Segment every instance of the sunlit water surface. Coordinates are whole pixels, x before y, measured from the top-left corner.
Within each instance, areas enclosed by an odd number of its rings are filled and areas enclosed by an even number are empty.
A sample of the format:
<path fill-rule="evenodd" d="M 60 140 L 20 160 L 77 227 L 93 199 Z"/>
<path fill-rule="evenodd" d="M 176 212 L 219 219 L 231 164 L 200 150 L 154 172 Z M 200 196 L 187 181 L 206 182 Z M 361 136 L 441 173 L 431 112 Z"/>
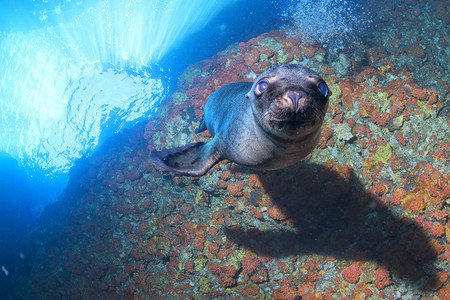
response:
<path fill-rule="evenodd" d="M 28 11 L 9 2 L 9 8 L 18 16 L 16 20 L 19 31 L 11 30 L 11 16 L 3 12 L 2 17 L 4 26 L 0 42 L 0 150 L 12 156 L 32 174 L 37 172 L 55 176 L 66 173 L 76 159 L 91 152 L 98 145 L 101 134 L 105 136 L 151 116 L 160 101 L 168 95 L 169 72 L 158 67 L 157 62 L 170 49 L 182 41 L 184 37 L 203 27 L 219 11 L 235 1 L 212 1 L 208 0 L 186 1 L 181 0 L 141 1 L 106 0 L 102 1 L 38 1 L 28 2 Z M 34 16 L 27 26 L 27 16 Z"/>

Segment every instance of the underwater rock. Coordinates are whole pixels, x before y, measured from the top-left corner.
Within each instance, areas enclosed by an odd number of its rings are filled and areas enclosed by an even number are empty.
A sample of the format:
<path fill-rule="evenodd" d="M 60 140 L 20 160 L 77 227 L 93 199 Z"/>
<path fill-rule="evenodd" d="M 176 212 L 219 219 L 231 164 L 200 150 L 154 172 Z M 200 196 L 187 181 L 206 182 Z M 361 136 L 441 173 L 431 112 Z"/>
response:
<path fill-rule="evenodd" d="M 402 125 L 403 127 L 403 122 L 404 120 L 403 115 L 401 115 L 397 117 L 390 120 L 388 124 L 388 127 L 389 131 L 393 132 L 393 131 L 401 129 Z"/>
<path fill-rule="evenodd" d="M 346 54 L 341 54 L 338 56 L 338 60 L 334 62 L 332 62 L 332 66 L 335 73 L 339 76 L 344 77 L 346 74 L 347 76 L 348 71 L 351 66 L 351 63 L 348 58 Z"/>
<path fill-rule="evenodd" d="M 415 47 L 415 35 L 428 40 L 430 26 L 437 28 L 432 36 L 440 44 L 441 21 L 436 19 L 428 4 L 410 0 L 411 5 L 421 8 L 423 23 L 410 32 L 403 26 L 405 9 L 394 19 L 392 14 L 405 3 L 400 1 L 376 2 L 377 14 L 386 16 L 375 20 L 380 31 L 374 32 L 366 44 L 353 45 L 345 51 L 346 61 L 337 73 L 335 67 L 300 54 L 301 49 L 314 46 L 279 33 L 268 33 L 238 46 L 234 45 L 212 58 L 194 65 L 180 85 L 176 95 L 160 107 L 155 117 L 144 126 L 125 131 L 114 138 L 74 171 L 67 189 L 60 201 L 46 208 L 38 228 L 24 247 L 25 263 L 16 282 L 17 299 L 47 298 L 162 299 L 216 299 L 253 297 L 259 299 L 306 299 L 361 298 L 448 299 L 450 287 L 448 265 L 450 258 L 448 211 L 450 193 L 448 157 L 449 150 L 446 93 L 447 72 L 442 71 L 442 60 L 422 60 L 399 51 L 392 45 L 386 50 L 385 40 L 395 40 L 400 48 Z M 276 64 L 284 53 L 286 60 L 317 67 L 318 71 L 333 67 L 334 71 L 326 79 L 333 92 L 320 139 L 324 144 L 304 161 L 277 171 L 253 171 L 225 161 L 201 178 L 184 177 L 158 171 L 147 163 L 150 150 L 191 141 L 206 142 L 212 138 L 207 134 L 195 135 L 194 131 L 208 95 L 219 86 L 237 81 L 250 81 L 252 65 L 245 65 L 244 56 L 253 48 L 271 48 L 275 53 L 260 57 L 266 62 Z M 426 53 L 438 53 L 431 43 Z M 360 64 L 361 57 L 371 63 Z M 404 67 L 407 63 L 413 67 L 408 71 Z M 439 118 L 422 118 L 428 114 Z M 321 49 L 316 44 L 315 55 Z"/>

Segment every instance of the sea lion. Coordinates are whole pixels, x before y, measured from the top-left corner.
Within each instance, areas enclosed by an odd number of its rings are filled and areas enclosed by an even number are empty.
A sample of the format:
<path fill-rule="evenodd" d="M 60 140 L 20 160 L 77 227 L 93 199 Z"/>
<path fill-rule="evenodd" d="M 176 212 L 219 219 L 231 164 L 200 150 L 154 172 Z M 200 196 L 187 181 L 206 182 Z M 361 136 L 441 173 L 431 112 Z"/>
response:
<path fill-rule="evenodd" d="M 201 132 L 207 129 L 213 138 L 211 141 L 190 144 L 180 147 L 158 151 L 153 150 L 150 155 L 151 160 L 157 165 L 179 175 L 202 176 L 213 166 L 220 161 L 226 159 L 249 168 L 261 170 L 273 170 L 282 168 L 296 163 L 308 155 L 315 147 L 320 139 L 321 127 L 328 105 L 329 98 L 331 94 L 325 81 L 315 72 L 303 66 L 294 64 L 286 64 L 272 67 L 261 74 L 254 83 L 246 82 L 239 82 L 228 84 L 220 88 L 209 97 L 205 105 L 203 118 L 199 127 L 195 132 Z"/>

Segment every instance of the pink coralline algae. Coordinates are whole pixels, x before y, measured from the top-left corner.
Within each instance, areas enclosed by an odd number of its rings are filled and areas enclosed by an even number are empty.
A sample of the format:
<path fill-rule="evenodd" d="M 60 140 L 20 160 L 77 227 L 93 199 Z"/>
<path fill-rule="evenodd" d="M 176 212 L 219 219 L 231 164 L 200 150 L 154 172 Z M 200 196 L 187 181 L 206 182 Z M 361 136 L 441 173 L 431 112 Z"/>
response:
<path fill-rule="evenodd" d="M 225 274 L 220 274 L 218 280 L 219 283 L 222 287 L 227 288 L 234 286 L 236 284 L 236 280 L 234 278 L 230 277 Z"/>
<path fill-rule="evenodd" d="M 268 272 L 267 268 L 261 268 L 250 278 L 252 282 L 258 283 L 262 283 L 268 281 L 269 277 L 268 276 Z"/>
<path fill-rule="evenodd" d="M 221 266 L 219 262 L 214 262 L 216 263 L 209 263 L 208 266 L 209 271 L 213 274 L 219 274 L 221 271 Z"/>
<path fill-rule="evenodd" d="M 342 275 L 345 280 L 350 283 L 356 284 L 359 280 L 361 274 L 361 270 L 359 265 L 357 263 L 353 263 L 343 271 Z"/>
<path fill-rule="evenodd" d="M 380 289 L 384 288 L 392 284 L 392 283 L 389 272 L 385 268 L 381 267 L 374 271 L 374 276 L 376 280 L 375 282 L 375 286 Z"/>
<path fill-rule="evenodd" d="M 251 274 L 261 265 L 261 261 L 256 257 L 245 256 L 241 261 L 242 267 L 244 274 L 250 275 Z"/>

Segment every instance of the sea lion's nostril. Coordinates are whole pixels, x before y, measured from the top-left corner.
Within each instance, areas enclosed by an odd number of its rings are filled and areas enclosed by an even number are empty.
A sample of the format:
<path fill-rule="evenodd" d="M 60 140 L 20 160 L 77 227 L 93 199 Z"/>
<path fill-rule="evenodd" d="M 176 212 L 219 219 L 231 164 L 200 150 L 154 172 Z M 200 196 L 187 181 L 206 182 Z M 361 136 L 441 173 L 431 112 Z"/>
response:
<path fill-rule="evenodd" d="M 302 96 L 299 92 L 295 92 L 289 91 L 287 95 L 293 102 L 298 102 L 298 101 Z"/>
<path fill-rule="evenodd" d="M 297 112 L 299 108 L 300 105 L 299 104 L 300 101 L 299 100 L 304 97 L 303 93 L 299 92 L 290 91 L 287 93 L 287 97 L 291 100 L 293 104 L 293 108 L 295 112 Z"/>

